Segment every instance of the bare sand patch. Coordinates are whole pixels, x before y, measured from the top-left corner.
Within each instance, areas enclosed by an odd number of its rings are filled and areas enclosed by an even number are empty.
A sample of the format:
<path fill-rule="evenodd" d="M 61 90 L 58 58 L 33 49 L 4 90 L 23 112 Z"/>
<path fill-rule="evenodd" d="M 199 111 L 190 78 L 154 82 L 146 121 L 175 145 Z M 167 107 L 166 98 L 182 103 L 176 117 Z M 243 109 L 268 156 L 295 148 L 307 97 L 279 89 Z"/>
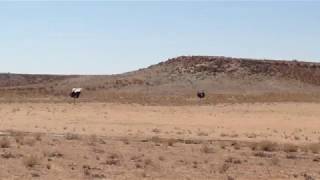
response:
<path fill-rule="evenodd" d="M 320 122 L 317 117 L 320 117 L 320 104 L 314 103 L 295 103 L 245 104 L 221 104 L 214 106 L 149 106 L 118 104 L 90 103 L 73 104 L 61 103 L 52 104 L 46 103 L 14 103 L 10 104 L 0 104 L 0 113 L 1 117 L 0 130 L 13 130 L 33 132 L 65 133 L 70 132 L 80 134 L 95 134 L 105 136 L 151 136 L 155 134 L 162 137 L 174 137 L 232 139 L 248 139 L 253 140 L 258 139 L 269 139 L 275 141 L 304 143 L 305 142 L 318 142 L 320 134 Z"/>
<path fill-rule="evenodd" d="M 10 103 L 0 105 L 0 146 L 0 179 L 139 179 L 289 179 L 315 179 L 320 178 L 319 166 L 320 158 L 319 130 L 320 124 L 318 120 L 320 104 L 312 103 L 234 104 L 221 104 L 214 106 L 145 106 L 129 104 L 81 103 L 76 105 L 64 103 Z"/>

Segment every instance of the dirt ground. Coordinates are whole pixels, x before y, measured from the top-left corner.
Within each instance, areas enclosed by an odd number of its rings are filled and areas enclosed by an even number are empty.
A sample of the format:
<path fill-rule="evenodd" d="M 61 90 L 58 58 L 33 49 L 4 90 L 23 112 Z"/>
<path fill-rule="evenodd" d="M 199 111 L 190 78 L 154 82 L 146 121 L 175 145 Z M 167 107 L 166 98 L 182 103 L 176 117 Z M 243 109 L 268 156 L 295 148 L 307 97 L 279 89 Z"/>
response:
<path fill-rule="evenodd" d="M 213 106 L 145 106 L 133 104 L 89 103 L 70 104 L 65 103 L 1 103 L 0 108 L 0 179 L 229 179 L 320 179 L 320 120 L 320 103 L 269 103 L 241 104 L 221 104 Z"/>

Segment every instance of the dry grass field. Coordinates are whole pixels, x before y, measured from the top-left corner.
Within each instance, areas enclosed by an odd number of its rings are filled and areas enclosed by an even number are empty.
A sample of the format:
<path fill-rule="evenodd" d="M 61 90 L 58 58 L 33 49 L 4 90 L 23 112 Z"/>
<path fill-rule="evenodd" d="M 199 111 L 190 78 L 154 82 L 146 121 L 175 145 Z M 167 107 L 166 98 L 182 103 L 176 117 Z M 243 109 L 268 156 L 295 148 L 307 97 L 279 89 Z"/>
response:
<path fill-rule="evenodd" d="M 220 104 L 212 106 L 144 106 L 136 104 L 86 103 L 71 104 L 67 103 L 1 103 L 0 108 L 0 128 L 1 132 L 0 141 L 0 179 L 129 179 L 275 179 L 304 179 L 311 180 L 320 178 L 320 128 L 319 114 L 320 104 L 314 103 L 263 103 L 241 104 Z"/>
<path fill-rule="evenodd" d="M 140 70 L 118 75 L 100 75 L 88 76 L 0 74 L 0 180 L 40 179 L 53 180 L 85 179 L 126 180 L 154 179 L 191 180 L 223 179 L 227 180 L 288 179 L 314 180 L 320 178 L 320 87 L 320 64 L 295 61 L 260 60 L 211 56 L 181 56 Z M 77 104 L 73 104 L 69 94 L 73 87 L 82 87 L 83 91 Z M 200 102 L 195 95 L 200 88 L 206 91 L 206 98 Z"/>

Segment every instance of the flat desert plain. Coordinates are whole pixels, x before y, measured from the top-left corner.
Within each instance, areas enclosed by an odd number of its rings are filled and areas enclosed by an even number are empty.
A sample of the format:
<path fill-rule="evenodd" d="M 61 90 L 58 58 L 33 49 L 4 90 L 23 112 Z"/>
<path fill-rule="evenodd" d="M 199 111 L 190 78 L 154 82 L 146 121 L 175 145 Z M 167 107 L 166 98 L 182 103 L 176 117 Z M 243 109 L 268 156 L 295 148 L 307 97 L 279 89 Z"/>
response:
<path fill-rule="evenodd" d="M 320 179 L 320 110 L 320 103 L 279 103 L 221 104 L 209 106 L 144 106 L 136 104 L 86 103 L 72 104 L 68 103 L 1 103 L 0 108 L 0 179 L 129 179 L 229 179 Z"/>

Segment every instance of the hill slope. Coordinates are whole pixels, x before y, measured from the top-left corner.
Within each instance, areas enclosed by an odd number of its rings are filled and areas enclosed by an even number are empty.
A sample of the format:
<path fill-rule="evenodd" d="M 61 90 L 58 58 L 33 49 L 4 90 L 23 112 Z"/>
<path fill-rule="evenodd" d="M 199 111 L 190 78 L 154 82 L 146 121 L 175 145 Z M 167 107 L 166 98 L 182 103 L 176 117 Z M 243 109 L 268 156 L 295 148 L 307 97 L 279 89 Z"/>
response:
<path fill-rule="evenodd" d="M 314 63 L 291 61 L 257 60 L 251 59 L 208 56 L 182 56 L 139 70 L 123 74 L 108 76 L 61 76 L 39 75 L 16 75 L 4 74 L 0 75 L 0 92 L 3 99 L 15 97 L 21 99 L 41 98 L 62 99 L 66 99 L 69 91 L 72 87 L 83 87 L 84 89 L 82 100 L 91 101 L 101 101 L 151 103 L 166 103 L 185 104 L 198 102 L 194 96 L 198 89 L 204 89 L 209 96 L 206 101 L 209 103 L 216 102 L 287 101 L 313 101 L 320 93 L 320 63 Z"/>

